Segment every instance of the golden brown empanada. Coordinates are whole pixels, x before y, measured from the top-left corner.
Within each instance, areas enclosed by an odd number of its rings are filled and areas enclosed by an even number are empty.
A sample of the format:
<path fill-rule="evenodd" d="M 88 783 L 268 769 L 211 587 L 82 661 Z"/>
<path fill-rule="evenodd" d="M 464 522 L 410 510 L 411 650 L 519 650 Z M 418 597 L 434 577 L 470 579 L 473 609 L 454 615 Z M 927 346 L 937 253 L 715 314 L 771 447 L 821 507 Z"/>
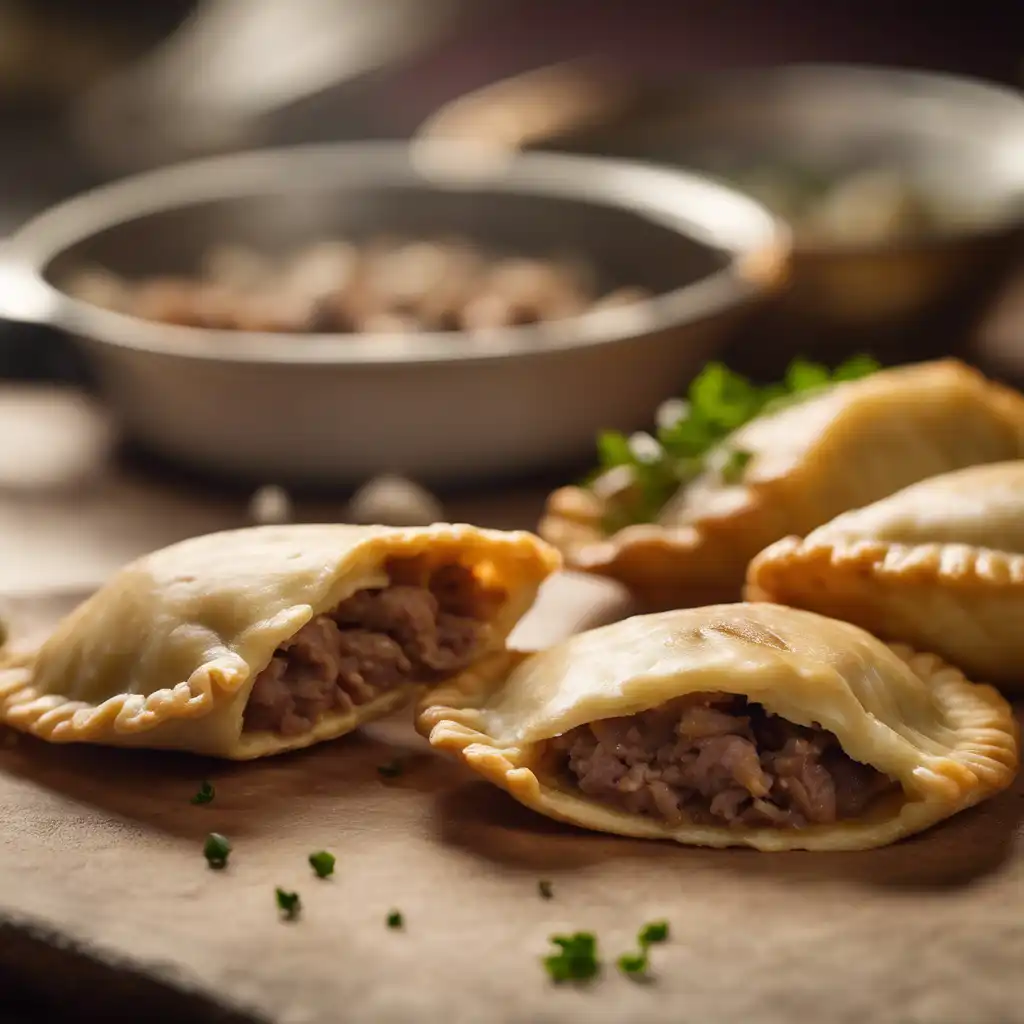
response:
<path fill-rule="evenodd" d="M 493 656 L 534 599 L 541 581 L 558 566 L 558 554 L 528 533 L 481 530 L 470 526 L 441 524 L 409 529 L 331 525 L 268 526 L 203 536 L 163 549 L 126 567 L 63 622 L 38 651 L 10 658 L 0 672 L 0 721 L 49 741 L 180 749 L 239 760 L 272 754 L 336 737 L 407 702 L 419 689 Z"/>
<path fill-rule="evenodd" d="M 592 829 L 718 847 L 747 845 L 762 850 L 855 850 L 881 846 L 928 827 L 1008 786 L 1018 765 L 1017 726 L 1010 707 L 992 687 L 972 684 L 936 656 L 882 643 L 857 627 L 808 612 L 767 604 L 732 604 L 640 616 L 584 633 L 538 655 L 509 655 L 506 676 L 471 672 L 431 692 L 421 704 L 416 725 L 435 747 L 455 753 L 476 771 L 542 814 Z"/>
<path fill-rule="evenodd" d="M 1024 460 L 969 468 L 922 481 L 869 506 L 845 513 L 801 539 L 790 536 L 757 555 L 748 570 L 747 596 L 752 600 L 768 600 L 806 608 L 853 622 L 886 639 L 900 640 L 937 653 L 974 676 L 1001 684 L 1006 689 L 1024 692 Z"/>
<path fill-rule="evenodd" d="M 802 536 L 842 512 L 877 500 L 919 480 L 971 465 L 1001 461 L 1024 455 L 1024 398 L 957 361 L 945 360 L 886 370 L 858 380 L 838 384 L 750 421 L 728 437 L 723 449 L 742 452 L 746 460 L 739 479 L 725 478 L 722 459 L 708 458 L 709 467 L 665 505 L 656 523 L 629 526 L 609 536 L 604 531 L 611 480 L 598 481 L 591 489 L 566 487 L 552 494 L 539 533 L 563 552 L 570 567 L 615 578 L 629 587 L 645 610 L 738 599 L 747 564 L 761 549 L 787 535 Z"/>

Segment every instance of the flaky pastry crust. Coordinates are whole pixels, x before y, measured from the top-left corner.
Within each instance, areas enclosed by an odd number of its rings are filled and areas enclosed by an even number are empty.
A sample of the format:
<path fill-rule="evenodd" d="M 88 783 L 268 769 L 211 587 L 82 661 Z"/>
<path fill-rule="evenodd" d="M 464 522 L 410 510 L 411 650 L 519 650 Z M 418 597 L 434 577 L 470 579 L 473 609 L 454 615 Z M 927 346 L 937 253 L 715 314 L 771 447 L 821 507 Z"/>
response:
<path fill-rule="evenodd" d="M 1011 709 L 993 687 L 974 684 L 935 655 L 917 653 L 905 645 L 887 646 L 859 628 L 804 611 L 767 604 L 734 604 L 640 616 L 578 636 L 537 655 L 505 654 L 503 664 L 468 673 L 431 692 L 420 703 L 416 725 L 436 749 L 449 752 L 522 803 L 547 816 L 595 830 L 711 847 L 746 846 L 761 850 L 861 850 L 884 845 L 923 830 L 1009 786 L 1018 766 L 1018 728 Z M 862 818 L 797 828 L 680 824 L 631 813 L 596 801 L 544 769 L 546 741 L 592 721 L 635 714 L 687 694 L 712 691 L 741 694 L 797 725 L 817 725 L 833 733 L 849 756 L 898 781 L 902 795 L 871 808 Z"/>
<path fill-rule="evenodd" d="M 988 679 L 1010 692 L 1024 693 L 1024 492 L 1024 460 L 965 469 L 918 483 L 870 506 L 843 514 L 804 538 L 788 537 L 770 546 L 753 560 L 748 570 L 746 593 L 749 600 L 767 600 L 801 607 L 853 622 L 884 638 L 903 641 L 933 651 L 977 677 Z"/>
<path fill-rule="evenodd" d="M 551 493 L 538 532 L 564 554 L 568 567 L 610 577 L 628 586 L 645 611 L 735 600 L 740 596 L 747 564 L 761 549 L 788 535 L 803 536 L 842 512 L 873 502 L 917 481 L 968 466 L 1016 458 L 1024 453 L 1024 398 L 956 360 L 943 360 L 886 370 L 860 380 L 839 384 L 816 396 L 751 421 L 728 438 L 728 445 L 751 453 L 741 483 L 724 483 L 717 471 L 708 470 L 670 501 L 656 523 L 629 526 L 609 536 L 602 525 L 609 505 L 592 490 L 570 486 Z"/>
<path fill-rule="evenodd" d="M 488 633 L 492 647 L 480 655 L 485 660 L 503 646 L 508 634 L 532 603 L 542 580 L 560 564 L 557 553 L 530 534 L 444 524 L 407 529 L 314 524 L 258 527 L 197 537 L 149 555 L 126 567 L 70 615 L 37 650 L 8 654 L 0 663 L 0 722 L 45 740 L 178 749 L 235 759 L 248 759 L 305 746 L 340 735 L 411 700 L 422 687 L 409 681 L 351 710 L 326 712 L 308 732 L 287 736 L 265 731 L 243 731 L 243 712 L 255 680 L 280 644 L 313 618 L 361 589 L 386 586 L 385 565 L 389 559 L 421 556 L 438 565 L 459 561 L 508 594 Z"/>

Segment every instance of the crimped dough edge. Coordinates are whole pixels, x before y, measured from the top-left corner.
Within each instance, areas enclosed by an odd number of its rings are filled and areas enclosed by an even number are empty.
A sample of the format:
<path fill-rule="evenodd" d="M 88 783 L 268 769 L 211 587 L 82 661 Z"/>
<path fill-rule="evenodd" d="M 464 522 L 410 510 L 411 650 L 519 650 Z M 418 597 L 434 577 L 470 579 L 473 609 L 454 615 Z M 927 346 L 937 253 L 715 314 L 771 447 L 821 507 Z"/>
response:
<path fill-rule="evenodd" d="M 494 681 L 509 673 L 526 654 L 506 653 L 501 666 L 487 665 L 482 672 L 472 670 L 433 691 L 420 705 L 416 726 L 435 748 L 450 754 L 526 806 L 550 818 L 597 831 L 632 837 L 675 841 L 681 844 L 718 848 L 747 847 L 764 852 L 803 850 L 825 852 L 858 851 L 881 847 L 920 832 L 1008 787 L 1015 776 L 1018 764 L 1019 726 L 1008 704 L 992 686 L 972 683 L 958 670 L 935 655 L 916 652 L 906 644 L 886 644 L 927 685 L 957 743 L 944 755 L 922 755 L 922 764 L 913 772 L 917 799 L 903 799 L 895 813 L 797 829 L 685 825 L 675 826 L 594 802 L 579 792 L 563 790 L 537 777 L 531 765 L 534 745 L 500 746 L 486 733 L 480 708 L 496 687 Z M 898 779 L 906 792 L 907 780 Z"/>
<path fill-rule="evenodd" d="M 32 678 L 37 649 L 6 654 L 0 661 L 0 723 L 53 743 L 88 742 L 173 749 L 191 749 L 177 738 L 183 724 L 205 718 L 246 687 L 250 688 L 265 665 L 250 665 L 239 655 L 227 649 L 198 667 L 184 681 L 148 694 L 115 694 L 98 705 L 38 690 Z M 501 584 L 508 587 L 509 599 L 491 626 L 494 643 L 502 645 L 533 602 L 543 580 L 562 565 L 559 553 L 526 531 L 493 531 L 462 524 L 436 524 L 432 527 L 400 529 L 360 541 L 357 546 L 386 542 L 379 559 L 420 553 L 442 544 L 478 556 L 480 561 L 492 561 L 499 567 Z M 267 732 L 241 733 L 227 749 L 217 742 L 200 752 L 240 760 L 302 748 L 346 733 L 405 704 L 427 687 L 410 681 L 349 712 L 325 713 L 307 733 L 287 737 Z M 280 614 L 293 633 L 324 609 L 298 603 Z M 160 726 L 172 728 L 173 736 L 151 735 Z"/>
<path fill-rule="evenodd" d="M 1024 555 L 970 545 L 945 543 L 903 544 L 864 539 L 819 539 L 812 535 L 808 538 L 787 537 L 766 548 L 749 564 L 744 600 L 777 602 L 820 611 L 884 634 L 887 606 L 900 597 L 908 601 L 926 591 L 931 605 L 928 614 L 937 615 L 936 601 L 942 609 L 943 626 L 940 635 L 923 627 L 915 635 L 897 630 L 900 639 L 939 648 L 943 656 L 987 677 L 1007 691 L 1024 692 L 1024 675 L 1014 657 L 1012 665 L 1003 652 L 1016 651 L 1024 658 L 1024 637 L 1017 622 L 999 609 L 1011 596 L 1024 601 Z M 966 615 L 971 619 L 971 628 L 985 634 L 984 654 L 979 656 L 977 642 L 968 647 L 958 640 L 953 619 Z"/>
<path fill-rule="evenodd" d="M 608 536 L 601 526 L 607 505 L 600 497 L 581 487 L 567 486 L 551 493 L 538 529 L 540 536 L 562 553 L 569 569 L 609 577 L 627 586 L 640 606 L 649 611 L 723 603 L 736 600 L 740 590 L 729 573 L 721 574 L 722 563 L 736 562 L 736 541 L 758 530 L 763 511 L 772 508 L 775 480 L 744 487 L 746 501 L 731 513 L 709 517 L 685 526 L 668 527 L 655 523 L 632 524 Z"/>
<path fill-rule="evenodd" d="M 938 583 L 972 589 L 1016 589 L 1024 584 L 1024 555 L 963 544 L 933 543 L 911 545 L 864 539 L 830 541 L 789 536 L 771 545 L 753 559 L 747 574 L 747 589 L 758 593 L 773 594 L 776 587 L 797 586 L 800 578 L 812 572 L 826 570 L 829 589 L 842 578 L 871 578 L 912 583 L 916 585 Z"/>

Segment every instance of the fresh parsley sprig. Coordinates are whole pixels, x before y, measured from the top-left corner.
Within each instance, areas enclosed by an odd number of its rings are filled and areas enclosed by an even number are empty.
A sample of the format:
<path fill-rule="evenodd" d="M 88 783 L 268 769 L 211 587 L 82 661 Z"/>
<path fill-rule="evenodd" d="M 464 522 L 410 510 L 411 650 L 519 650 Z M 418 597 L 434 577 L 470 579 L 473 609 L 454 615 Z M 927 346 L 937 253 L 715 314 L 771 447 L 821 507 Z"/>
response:
<path fill-rule="evenodd" d="M 639 949 L 638 953 L 630 953 L 624 954 L 618 958 L 617 964 L 620 970 L 633 980 L 641 980 L 648 977 L 649 961 L 649 950 L 651 945 L 667 941 L 669 934 L 669 924 L 665 921 L 649 922 L 640 929 L 637 938 Z"/>
<path fill-rule="evenodd" d="M 336 857 L 328 851 L 322 850 L 309 854 L 308 858 L 308 862 L 318 878 L 324 879 L 330 877 L 334 873 L 336 861 Z"/>
<path fill-rule="evenodd" d="M 641 947 L 646 950 L 650 945 L 665 942 L 669 936 L 669 926 L 667 921 L 658 921 L 649 923 L 642 928 L 638 935 L 638 942 Z"/>
<path fill-rule="evenodd" d="M 203 849 L 204 855 L 210 867 L 217 870 L 223 870 L 227 865 L 229 856 L 232 850 L 232 845 L 226 837 L 218 833 L 210 833 L 206 838 Z"/>
<path fill-rule="evenodd" d="M 618 959 L 617 963 L 620 970 L 629 977 L 635 980 L 646 975 L 649 961 L 647 950 L 636 953 L 622 954 Z"/>
<path fill-rule="evenodd" d="M 288 920 L 297 920 L 302 908 L 300 895 L 296 892 L 287 891 L 279 887 L 275 888 L 275 896 L 277 905 L 283 919 Z"/>
<path fill-rule="evenodd" d="M 191 805 L 203 805 L 212 802 L 215 796 L 215 787 L 208 781 L 203 781 L 195 794 L 190 800 Z"/>
<path fill-rule="evenodd" d="M 585 932 L 577 932 L 571 935 L 554 935 L 550 940 L 553 946 L 558 947 L 558 951 L 547 956 L 543 960 L 545 968 L 552 979 L 557 983 L 568 981 L 588 981 L 598 974 L 600 967 L 597 950 L 597 940 L 593 933 Z"/>
<path fill-rule="evenodd" d="M 615 471 L 626 472 L 629 481 L 609 500 L 605 528 L 609 534 L 633 523 L 653 521 L 674 493 L 709 467 L 709 456 L 716 452 L 716 464 L 725 484 L 740 483 L 752 453 L 728 446 L 728 436 L 756 417 L 810 397 L 831 385 L 862 378 L 881 368 L 869 355 L 852 357 L 835 369 L 799 358 L 791 362 L 781 383 L 761 387 L 719 363 L 710 363 L 693 380 L 684 401 L 670 403 L 655 435 L 642 434 L 631 437 L 616 431 L 602 431 L 597 438 L 599 476 Z"/>

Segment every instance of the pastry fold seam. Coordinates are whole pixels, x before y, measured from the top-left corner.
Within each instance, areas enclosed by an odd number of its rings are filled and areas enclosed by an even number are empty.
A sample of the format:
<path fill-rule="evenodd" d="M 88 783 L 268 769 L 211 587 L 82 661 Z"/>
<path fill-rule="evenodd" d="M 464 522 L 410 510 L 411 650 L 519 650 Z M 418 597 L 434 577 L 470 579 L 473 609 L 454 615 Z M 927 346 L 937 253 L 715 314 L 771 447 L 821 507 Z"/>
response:
<path fill-rule="evenodd" d="M 748 594 L 769 595 L 773 593 L 772 584 L 786 580 L 792 568 L 801 573 L 826 570 L 845 574 L 852 579 L 863 580 L 865 576 L 902 582 L 912 585 L 926 585 L 938 579 L 963 587 L 1016 587 L 1024 584 L 1024 556 L 966 544 L 944 543 L 905 544 L 864 539 L 848 540 L 802 539 L 790 536 L 770 545 L 751 562 L 746 585 Z M 829 585 L 834 588 L 839 576 L 829 576 Z"/>

